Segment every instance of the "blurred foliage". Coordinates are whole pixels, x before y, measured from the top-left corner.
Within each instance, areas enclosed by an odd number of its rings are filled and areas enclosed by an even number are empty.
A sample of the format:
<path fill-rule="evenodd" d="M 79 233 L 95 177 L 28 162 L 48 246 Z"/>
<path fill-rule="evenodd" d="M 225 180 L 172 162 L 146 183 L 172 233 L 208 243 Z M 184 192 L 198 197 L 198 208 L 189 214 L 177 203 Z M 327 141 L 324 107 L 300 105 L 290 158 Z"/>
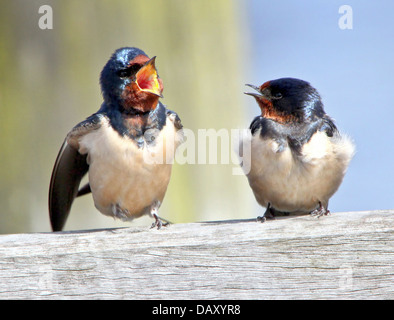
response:
<path fill-rule="evenodd" d="M 185 127 L 196 131 L 200 128 L 241 128 L 246 126 L 250 119 L 246 120 L 242 94 L 245 81 L 243 75 L 248 44 L 243 25 L 242 2 L 223 0 L 204 0 L 96 1 L 43 1 L 3 0 L 0 5 L 0 148 L 1 152 L 0 179 L 0 233 L 50 231 L 47 207 L 47 194 L 51 172 L 57 153 L 66 134 L 74 125 L 97 110 L 102 101 L 98 80 L 101 69 L 114 50 L 123 46 L 138 46 L 150 56 L 157 56 L 156 63 L 165 88 L 163 103 L 179 114 Z M 189 222 L 199 220 L 214 220 L 255 216 L 250 211 L 253 200 L 245 178 L 231 175 L 233 165 L 184 165 L 174 164 L 172 179 L 160 215 L 174 222 Z M 98 227 L 127 226 L 102 216 L 94 207 L 91 196 L 75 201 L 66 229 L 85 229 Z M 38 25 L 40 5 L 49 4 L 53 10 L 53 30 L 41 30 Z"/>

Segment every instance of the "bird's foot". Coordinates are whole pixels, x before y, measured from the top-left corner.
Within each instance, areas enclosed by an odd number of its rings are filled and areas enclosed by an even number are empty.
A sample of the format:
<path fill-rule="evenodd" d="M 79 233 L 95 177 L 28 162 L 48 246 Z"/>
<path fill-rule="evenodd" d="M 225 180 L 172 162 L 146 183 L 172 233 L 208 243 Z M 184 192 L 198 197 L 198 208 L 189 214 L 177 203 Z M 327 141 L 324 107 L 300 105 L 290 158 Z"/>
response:
<path fill-rule="evenodd" d="M 161 219 L 157 214 L 153 214 L 154 219 L 155 217 L 155 222 L 152 223 L 151 228 L 151 229 L 156 227 L 158 230 L 161 229 L 162 226 L 165 226 L 163 227 L 170 225 L 170 222 L 165 220 L 163 223 L 163 220 L 165 219 Z"/>
<path fill-rule="evenodd" d="M 270 203 L 269 202 L 266 210 L 263 215 L 264 216 L 258 216 L 256 220 L 258 222 L 264 223 L 267 219 L 274 220 L 275 218 L 275 211 L 277 211 L 273 208 L 272 208 Z"/>
<path fill-rule="evenodd" d="M 279 211 L 272 207 L 270 203 L 269 202 L 267 208 L 263 216 L 258 216 L 256 220 L 262 223 L 266 221 L 267 219 L 274 220 L 276 216 L 289 216 L 291 212 L 287 212 Z"/>
<path fill-rule="evenodd" d="M 330 211 L 322 205 L 320 201 L 319 202 L 319 207 L 312 211 L 310 213 L 311 216 L 319 218 L 323 216 L 330 215 Z"/>

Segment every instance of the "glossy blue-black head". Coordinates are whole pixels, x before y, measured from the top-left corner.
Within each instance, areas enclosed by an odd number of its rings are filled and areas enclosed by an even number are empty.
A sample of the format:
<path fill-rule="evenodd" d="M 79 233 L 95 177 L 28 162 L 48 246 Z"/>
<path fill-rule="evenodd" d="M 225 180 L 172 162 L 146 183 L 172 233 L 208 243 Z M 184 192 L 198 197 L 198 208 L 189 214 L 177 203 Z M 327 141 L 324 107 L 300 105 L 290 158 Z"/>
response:
<path fill-rule="evenodd" d="M 268 81 L 258 87 L 252 85 L 248 85 L 256 90 L 259 93 L 245 93 L 254 97 L 258 103 L 262 112 L 262 116 L 281 122 L 302 121 L 308 119 L 312 119 L 315 117 L 321 117 L 325 114 L 322 101 L 318 91 L 307 82 L 303 80 L 292 78 L 280 78 L 280 79 Z"/>
<path fill-rule="evenodd" d="M 145 52 L 140 49 L 133 47 L 124 47 L 115 51 L 102 70 L 100 78 L 100 84 L 104 99 L 109 104 L 118 104 L 125 109 L 134 108 L 138 110 L 152 109 L 152 100 L 158 100 L 161 95 L 163 89 L 162 82 L 157 73 L 155 65 L 155 57 L 149 59 Z M 148 102 L 149 106 L 145 106 Z"/>

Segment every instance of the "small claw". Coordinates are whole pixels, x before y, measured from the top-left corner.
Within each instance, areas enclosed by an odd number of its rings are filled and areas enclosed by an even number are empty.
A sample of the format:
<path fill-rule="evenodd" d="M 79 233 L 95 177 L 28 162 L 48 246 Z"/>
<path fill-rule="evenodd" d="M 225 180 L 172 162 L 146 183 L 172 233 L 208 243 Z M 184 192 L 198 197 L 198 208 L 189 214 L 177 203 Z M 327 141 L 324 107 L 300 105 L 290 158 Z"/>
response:
<path fill-rule="evenodd" d="M 158 221 L 153 222 L 150 228 L 151 229 L 155 228 L 156 226 L 158 230 L 161 229 L 162 225 L 162 222 L 160 220 L 156 220 Z"/>
<path fill-rule="evenodd" d="M 163 224 L 163 221 L 155 214 L 153 214 L 154 219 L 155 217 L 155 222 L 152 223 L 151 228 L 151 229 L 157 227 L 158 230 L 161 229 L 162 226 L 167 226 L 171 223 L 169 221 L 165 221 Z"/>
<path fill-rule="evenodd" d="M 269 202 L 266 210 L 263 215 L 264 216 L 258 216 L 256 220 L 258 222 L 264 223 L 267 219 L 269 219 L 274 220 L 275 218 L 275 214 L 274 216 L 275 209 L 271 207 L 271 205 Z"/>
<path fill-rule="evenodd" d="M 330 215 L 330 211 L 322 206 L 321 202 L 319 200 L 319 207 L 314 210 L 310 212 L 310 215 L 315 217 L 320 218 L 320 217 Z"/>

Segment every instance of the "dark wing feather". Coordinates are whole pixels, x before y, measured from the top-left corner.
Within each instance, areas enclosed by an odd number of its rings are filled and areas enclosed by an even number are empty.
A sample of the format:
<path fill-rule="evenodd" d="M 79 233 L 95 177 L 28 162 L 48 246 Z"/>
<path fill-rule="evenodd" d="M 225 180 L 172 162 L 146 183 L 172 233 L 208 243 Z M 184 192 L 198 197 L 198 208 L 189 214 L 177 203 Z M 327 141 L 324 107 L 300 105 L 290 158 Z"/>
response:
<path fill-rule="evenodd" d="M 88 182 L 86 185 L 79 189 L 79 190 L 76 197 L 79 197 L 87 194 L 91 192 L 90 184 Z"/>
<path fill-rule="evenodd" d="M 252 135 L 254 135 L 256 131 L 262 127 L 262 121 L 263 123 L 265 119 L 260 116 L 256 116 L 251 123 L 249 128 L 251 131 Z"/>
<path fill-rule="evenodd" d="M 61 231 L 63 228 L 74 200 L 77 195 L 80 182 L 83 177 L 87 172 L 89 167 L 86 160 L 87 155 L 81 155 L 78 151 L 69 145 L 65 139 L 56 160 L 52 174 L 49 191 L 49 210 L 51 225 L 53 231 Z"/>
<path fill-rule="evenodd" d="M 172 120 L 176 129 L 179 130 L 180 130 L 184 127 L 183 126 L 181 122 L 181 119 L 179 117 L 177 113 L 171 110 L 167 109 L 166 111 L 166 115 L 167 117 L 171 117 Z M 165 123 L 165 119 L 163 122 Z"/>
<path fill-rule="evenodd" d="M 89 184 L 78 190 L 81 181 L 84 175 L 88 172 L 89 166 L 87 162 L 87 154 L 81 155 L 78 150 L 79 146 L 79 138 L 88 133 L 99 128 L 101 124 L 101 119 L 105 116 L 98 113 L 92 115 L 85 120 L 76 125 L 67 136 L 60 150 L 56 160 L 52 174 L 49 191 L 49 209 L 50 219 L 53 231 L 61 231 L 66 221 L 73 202 L 76 197 L 91 192 Z"/>
<path fill-rule="evenodd" d="M 328 137 L 333 137 L 334 135 L 334 134 L 338 133 L 338 130 L 333 120 L 327 115 L 326 114 L 323 118 L 323 124 L 320 130 L 323 131 L 325 131 Z"/>

